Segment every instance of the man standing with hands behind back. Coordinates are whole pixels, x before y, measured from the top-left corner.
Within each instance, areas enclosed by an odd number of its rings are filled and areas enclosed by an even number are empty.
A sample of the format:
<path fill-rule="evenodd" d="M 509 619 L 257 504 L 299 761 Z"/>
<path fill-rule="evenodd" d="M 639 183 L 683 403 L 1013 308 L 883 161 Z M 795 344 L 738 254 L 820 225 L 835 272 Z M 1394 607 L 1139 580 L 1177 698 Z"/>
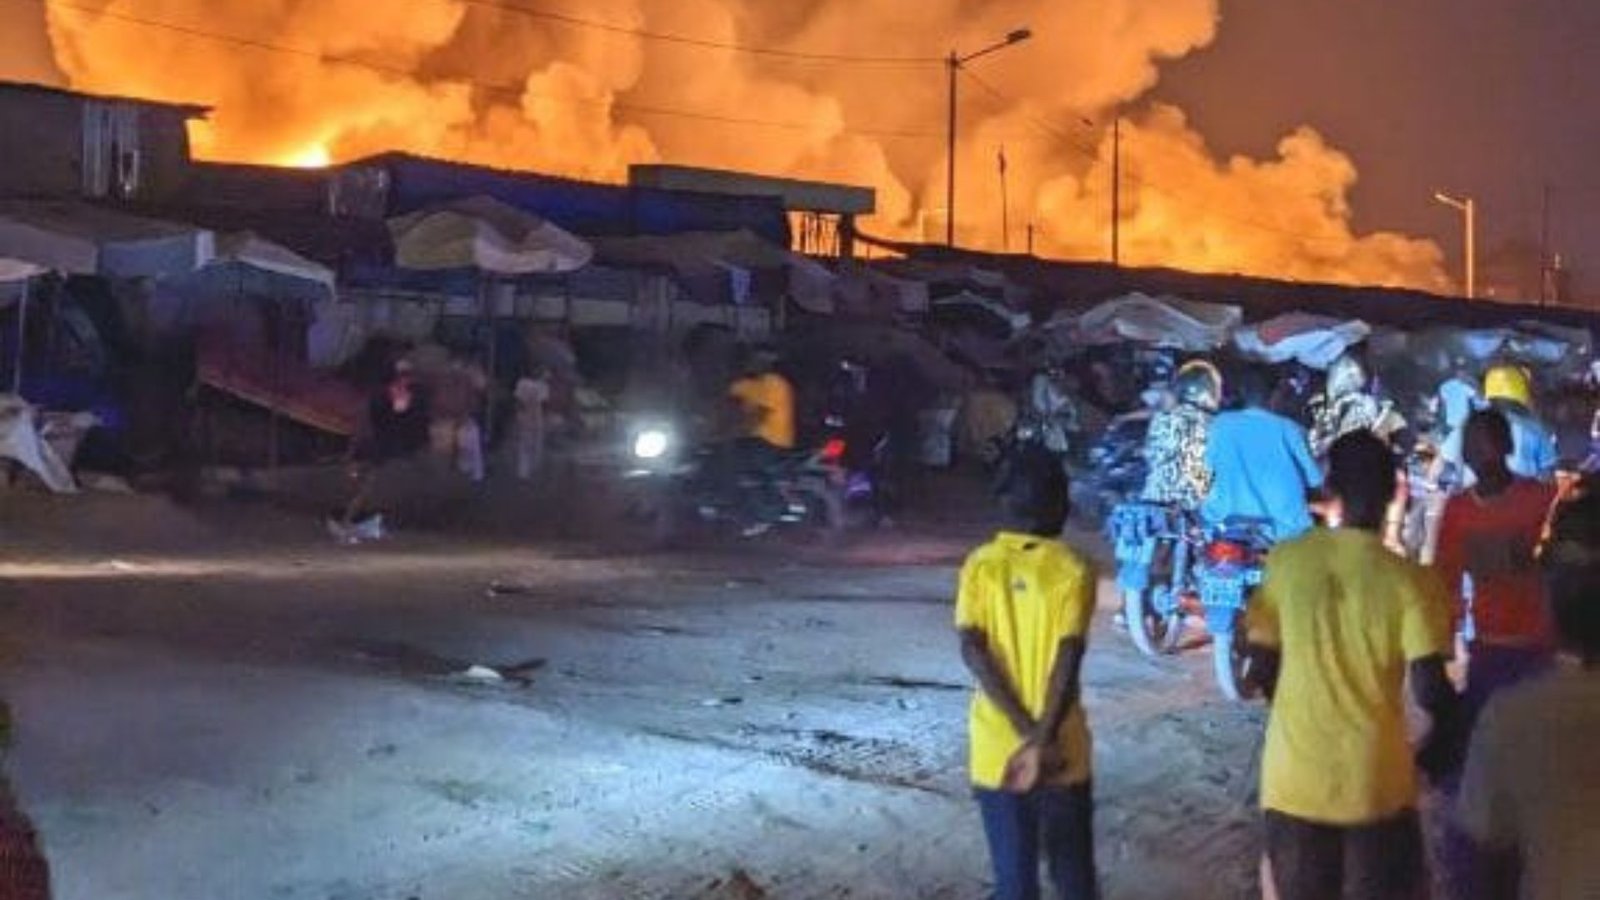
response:
<path fill-rule="evenodd" d="M 1058 895 L 1067 900 L 1091 900 L 1097 896 L 1092 833 L 1091 738 L 1079 695 L 1079 674 L 1095 598 L 1095 575 L 1086 560 L 1057 540 L 1068 514 L 1067 476 L 1042 454 L 1023 461 L 1000 487 L 1009 527 L 969 556 L 961 572 L 956 617 L 963 658 L 979 684 L 970 711 L 971 776 L 990 850 L 998 900 L 1031 900 L 1040 896 L 1039 863 L 1042 852 Z"/>

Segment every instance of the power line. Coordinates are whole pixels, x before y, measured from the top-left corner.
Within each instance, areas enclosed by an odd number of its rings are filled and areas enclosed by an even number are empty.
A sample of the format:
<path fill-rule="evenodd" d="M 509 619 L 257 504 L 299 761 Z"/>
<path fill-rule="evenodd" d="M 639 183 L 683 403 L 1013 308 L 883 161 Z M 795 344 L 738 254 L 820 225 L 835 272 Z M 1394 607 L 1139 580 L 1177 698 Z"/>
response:
<path fill-rule="evenodd" d="M 1212 216 L 1263 231 L 1308 242 L 1333 243 L 1347 243 L 1347 238 L 1327 235 L 1310 235 L 1285 229 L 1275 225 L 1215 210 L 1207 210 Z M 1042 118 L 1029 114 L 1027 118 L 1034 126 L 1052 135 L 1064 143 L 1093 160 L 1099 160 L 1099 149 L 1084 145 Z M 1200 202 L 1185 197 L 1178 191 L 1137 173 L 1130 173 L 1122 176 L 1145 186 L 1177 202 L 1192 206 L 1203 206 Z M 1015 100 L 964 68 L 963 73 L 978 86 L 1003 102 L 1019 106 Z"/>
<path fill-rule="evenodd" d="M 719 41 L 620 25 L 588 19 L 569 14 L 532 8 L 501 0 L 462 0 L 465 4 L 508 12 L 565 25 L 620 35 L 706 49 L 714 49 L 772 58 L 814 63 L 919 66 L 943 64 L 944 58 L 935 56 L 903 56 L 859 55 L 803 51 Z"/>
<path fill-rule="evenodd" d="M 410 70 L 361 59 L 247 37 L 206 30 L 173 22 L 148 18 L 109 9 L 100 9 L 64 0 L 13 0 L 43 7 L 57 6 L 145 27 L 256 50 L 297 56 L 321 62 L 344 65 L 411 80 L 417 76 Z M 551 101 L 604 106 L 642 115 L 680 118 L 719 124 L 762 127 L 800 131 L 818 130 L 818 123 L 757 119 L 623 101 L 609 101 L 569 95 L 540 94 L 522 85 L 497 84 L 468 78 L 455 80 L 487 92 L 508 95 L 518 100 L 530 94 Z M 882 139 L 943 140 L 943 135 L 931 132 L 856 129 L 841 129 L 840 133 Z"/>

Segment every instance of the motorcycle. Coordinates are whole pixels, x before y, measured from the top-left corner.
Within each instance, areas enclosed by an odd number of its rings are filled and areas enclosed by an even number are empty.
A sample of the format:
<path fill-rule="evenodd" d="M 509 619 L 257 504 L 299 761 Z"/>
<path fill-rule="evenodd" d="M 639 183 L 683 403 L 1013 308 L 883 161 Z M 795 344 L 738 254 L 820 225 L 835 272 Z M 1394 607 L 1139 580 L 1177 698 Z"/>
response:
<path fill-rule="evenodd" d="M 1244 620 L 1252 592 L 1261 584 L 1266 556 L 1273 544 L 1273 530 L 1269 520 L 1238 517 L 1228 519 L 1209 533 L 1194 571 L 1194 582 L 1212 640 L 1214 677 L 1221 692 L 1228 700 L 1245 698 L 1250 677 Z"/>
<path fill-rule="evenodd" d="M 842 461 L 847 448 L 841 439 L 831 439 L 816 449 L 748 453 L 731 444 L 690 447 L 666 423 L 648 423 L 634 429 L 629 440 L 629 466 L 624 476 L 634 487 L 628 509 L 633 518 L 649 524 L 656 544 L 672 543 L 690 526 L 732 527 L 745 537 L 754 537 L 776 527 L 815 528 L 830 536 L 843 531 L 847 481 Z"/>
<path fill-rule="evenodd" d="M 1144 454 L 1144 446 L 1151 418 L 1150 410 L 1140 410 L 1115 417 L 1100 436 L 1087 450 L 1087 464 L 1076 467 L 1071 480 L 1073 511 L 1085 521 L 1098 525 L 1107 522 L 1117 506 L 1140 492 L 1147 477 L 1148 463 Z"/>
<path fill-rule="evenodd" d="M 1106 523 L 1117 563 L 1117 586 L 1122 598 L 1125 623 L 1136 647 L 1147 656 L 1165 655 L 1176 651 L 1186 615 L 1193 610 L 1196 599 L 1195 564 L 1200 546 L 1198 539 L 1199 529 L 1194 514 L 1172 505 L 1132 500 L 1116 505 Z"/>

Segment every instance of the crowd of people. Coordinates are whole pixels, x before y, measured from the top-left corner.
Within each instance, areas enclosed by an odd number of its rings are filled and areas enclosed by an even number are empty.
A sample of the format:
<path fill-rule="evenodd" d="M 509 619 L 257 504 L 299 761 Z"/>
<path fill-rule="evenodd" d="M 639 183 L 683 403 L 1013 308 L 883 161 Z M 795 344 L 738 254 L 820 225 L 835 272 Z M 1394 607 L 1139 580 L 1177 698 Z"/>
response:
<path fill-rule="evenodd" d="M 1491 367 L 1482 381 L 1445 386 L 1441 468 L 1456 490 L 1444 504 L 1431 562 L 1411 558 L 1392 540 L 1396 508 L 1404 505 L 1406 468 L 1394 445 L 1404 419 L 1372 393 L 1359 362 L 1336 362 L 1306 428 L 1287 414 L 1269 381 L 1250 371 L 1233 378 L 1237 408 L 1222 412 L 1223 377 L 1213 364 L 1197 360 L 1180 368 L 1149 430 L 1144 501 L 1180 506 L 1208 523 L 1241 516 L 1270 521 L 1276 542 L 1247 612 L 1248 682 L 1271 705 L 1261 769 L 1265 893 L 1285 899 L 1423 897 L 1436 888 L 1448 898 L 1600 898 L 1600 755 L 1600 547 L 1600 483 L 1593 474 L 1558 492 L 1553 434 L 1539 421 L 1527 374 L 1511 364 Z M 1095 897 L 1089 738 L 1078 685 L 1096 582 L 1086 555 L 1058 541 L 1069 503 L 1063 469 L 1042 453 L 1030 464 L 1010 467 L 998 489 L 1011 525 L 970 556 L 960 576 L 956 614 L 963 656 L 978 685 L 970 720 L 971 775 L 992 857 L 998 898 L 1037 897 L 1041 855 L 1062 898 Z M 1407 722 L 1411 706 L 1429 723 L 1419 736 Z"/>

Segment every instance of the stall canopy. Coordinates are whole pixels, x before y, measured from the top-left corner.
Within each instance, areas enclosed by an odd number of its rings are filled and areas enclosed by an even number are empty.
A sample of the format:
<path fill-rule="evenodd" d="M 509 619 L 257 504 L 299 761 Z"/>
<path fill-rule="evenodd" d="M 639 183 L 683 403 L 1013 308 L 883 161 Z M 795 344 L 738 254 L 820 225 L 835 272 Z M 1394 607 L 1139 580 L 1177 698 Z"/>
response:
<path fill-rule="evenodd" d="M 19 260 L 41 268 L 72 274 L 114 277 L 156 277 L 191 272 L 215 257 L 215 237 L 209 230 L 125 213 L 78 202 L 56 201 L 0 200 L 0 258 Z"/>
<path fill-rule="evenodd" d="M 507 276 L 571 272 L 588 265 L 594 254 L 589 244 L 540 217 L 483 195 L 438 204 L 388 221 L 396 246 L 396 263 L 400 268 L 431 271 L 467 269 Z"/>
<path fill-rule="evenodd" d="M 742 305 L 757 296 L 762 274 L 780 273 L 784 291 L 802 307 L 813 312 L 825 313 L 833 311 L 832 290 L 836 278 L 826 267 L 806 257 L 770 243 L 751 231 L 727 232 L 690 232 L 676 234 L 597 238 L 595 242 L 598 261 L 614 266 L 656 268 L 670 271 L 689 294 L 703 302 L 730 302 Z"/>

